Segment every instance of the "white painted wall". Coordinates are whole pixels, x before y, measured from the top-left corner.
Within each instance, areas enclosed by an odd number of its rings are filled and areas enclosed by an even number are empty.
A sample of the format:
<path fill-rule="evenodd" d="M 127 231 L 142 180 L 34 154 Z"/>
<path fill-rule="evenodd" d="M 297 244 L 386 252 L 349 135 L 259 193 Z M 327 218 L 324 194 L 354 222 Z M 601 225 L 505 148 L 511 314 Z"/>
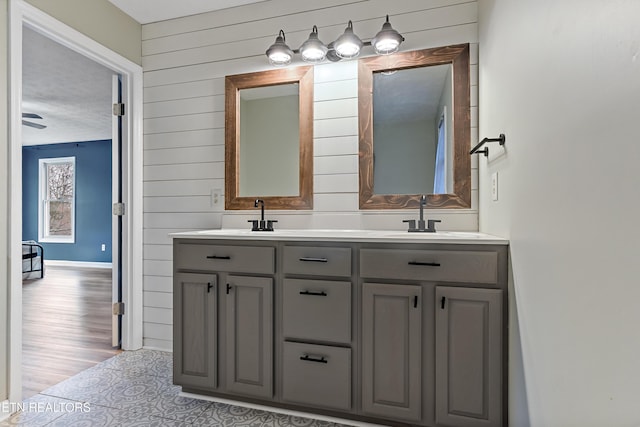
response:
<path fill-rule="evenodd" d="M 338 38 L 351 18 L 356 33 L 365 40 L 371 39 L 380 29 L 386 14 L 390 14 L 392 25 L 406 36 L 403 51 L 461 43 L 471 43 L 472 109 L 472 141 L 477 140 L 477 7 L 476 1 L 454 0 L 421 0 L 348 2 L 332 0 L 305 2 L 296 0 L 274 0 L 266 2 L 151 24 L 143 25 L 143 61 L 145 88 L 145 149 L 144 194 L 145 226 L 144 235 L 145 345 L 149 347 L 171 348 L 172 261 L 171 241 L 166 234 L 173 231 L 223 227 L 246 228 L 248 219 L 257 217 L 255 211 L 223 212 L 224 203 L 211 207 L 211 189 L 224 189 L 224 76 L 271 69 L 263 52 L 274 42 L 278 30 L 283 29 L 291 46 L 298 47 L 308 36 L 314 24 L 318 26 L 320 39 L 327 42 Z M 357 61 L 315 66 L 314 87 L 314 210 L 268 212 L 269 217 L 279 220 L 280 228 L 352 228 L 403 229 L 402 219 L 417 216 L 417 210 L 360 212 L 358 208 L 358 160 Z M 472 210 L 430 211 L 430 217 L 442 219 L 442 230 L 477 230 L 477 159 L 472 160 Z"/>
<path fill-rule="evenodd" d="M 505 151 L 492 144 L 489 161 L 480 160 L 480 230 L 505 237 L 511 240 L 512 293 L 511 388 L 511 425 L 548 427 L 595 426 L 640 426 L 640 244 L 640 128 L 638 124 L 640 110 L 640 1 L 481 0 L 479 20 L 480 137 L 507 134 Z M 490 174 L 499 172 L 499 201 L 490 201 Z"/>

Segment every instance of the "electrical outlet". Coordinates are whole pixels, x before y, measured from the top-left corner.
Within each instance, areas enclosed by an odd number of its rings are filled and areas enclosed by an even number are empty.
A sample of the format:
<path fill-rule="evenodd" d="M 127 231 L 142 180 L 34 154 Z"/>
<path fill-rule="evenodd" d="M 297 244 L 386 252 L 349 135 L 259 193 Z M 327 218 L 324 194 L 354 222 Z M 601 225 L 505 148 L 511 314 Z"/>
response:
<path fill-rule="evenodd" d="M 498 172 L 494 172 L 491 176 L 491 196 L 493 201 L 497 201 L 498 199 Z"/>
<path fill-rule="evenodd" d="M 106 251 L 106 244 L 102 244 L 101 247 L 101 251 L 104 252 Z"/>
<path fill-rule="evenodd" d="M 220 208 L 220 207 L 222 200 L 222 191 L 220 188 L 216 188 L 211 190 L 211 207 L 216 208 Z"/>

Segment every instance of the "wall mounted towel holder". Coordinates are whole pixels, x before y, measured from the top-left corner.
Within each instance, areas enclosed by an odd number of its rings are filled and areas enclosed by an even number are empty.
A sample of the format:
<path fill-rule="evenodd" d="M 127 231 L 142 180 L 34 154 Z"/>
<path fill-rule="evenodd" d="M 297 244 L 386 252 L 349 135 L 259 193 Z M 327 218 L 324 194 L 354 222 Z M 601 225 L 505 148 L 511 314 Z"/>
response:
<path fill-rule="evenodd" d="M 470 151 L 470 155 L 483 153 L 485 157 L 488 157 L 489 153 L 488 147 L 486 147 L 482 150 L 479 149 L 486 143 L 489 142 L 499 142 L 499 145 L 504 145 L 506 141 L 506 137 L 505 134 L 500 134 L 498 138 L 484 138 Z"/>

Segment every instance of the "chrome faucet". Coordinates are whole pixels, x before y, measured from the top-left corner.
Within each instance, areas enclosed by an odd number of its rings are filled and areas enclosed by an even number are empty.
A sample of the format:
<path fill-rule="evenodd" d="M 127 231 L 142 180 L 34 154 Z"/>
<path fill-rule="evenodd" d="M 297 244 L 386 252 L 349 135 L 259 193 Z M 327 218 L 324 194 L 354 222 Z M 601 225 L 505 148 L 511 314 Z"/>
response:
<path fill-rule="evenodd" d="M 416 229 L 416 221 L 412 219 L 413 220 L 403 220 L 403 222 L 408 223 L 408 232 L 436 232 L 435 223 L 440 223 L 442 220 L 427 220 L 425 228 L 424 212 L 424 208 L 427 204 L 427 200 L 426 195 L 422 195 L 420 199 L 418 227 Z"/>
<path fill-rule="evenodd" d="M 254 207 L 261 207 L 261 213 L 260 220 L 248 220 L 248 222 L 252 223 L 252 227 L 251 231 L 274 231 L 273 224 L 279 221 L 275 220 L 265 220 L 264 210 L 265 206 L 264 200 L 260 199 L 256 199 L 254 203 Z"/>

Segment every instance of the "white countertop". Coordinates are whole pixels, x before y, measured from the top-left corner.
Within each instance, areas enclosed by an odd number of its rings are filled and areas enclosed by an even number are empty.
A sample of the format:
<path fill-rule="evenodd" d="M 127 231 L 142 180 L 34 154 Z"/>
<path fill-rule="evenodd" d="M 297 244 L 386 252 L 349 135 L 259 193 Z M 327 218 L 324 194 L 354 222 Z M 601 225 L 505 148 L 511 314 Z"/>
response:
<path fill-rule="evenodd" d="M 413 233 L 390 230 L 331 230 L 309 229 L 296 230 L 290 229 L 278 229 L 272 232 L 265 232 L 261 231 L 255 232 L 248 229 L 217 229 L 211 230 L 192 231 L 171 233 L 171 238 L 234 240 L 290 241 L 361 242 L 404 243 L 430 243 L 453 244 L 481 244 L 508 245 L 508 240 L 503 238 L 481 233 L 471 232 L 438 231 L 434 233 Z"/>

